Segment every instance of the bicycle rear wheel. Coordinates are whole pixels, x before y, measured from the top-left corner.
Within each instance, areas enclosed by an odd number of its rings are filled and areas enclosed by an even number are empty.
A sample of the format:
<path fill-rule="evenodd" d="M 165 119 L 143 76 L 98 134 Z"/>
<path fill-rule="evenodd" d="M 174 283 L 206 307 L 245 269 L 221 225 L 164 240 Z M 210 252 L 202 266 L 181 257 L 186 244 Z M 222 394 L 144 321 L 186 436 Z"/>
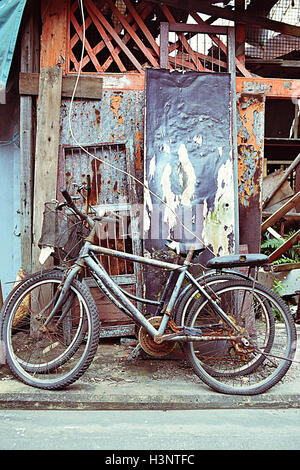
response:
<path fill-rule="evenodd" d="M 252 309 L 255 310 L 265 328 L 264 345 L 264 352 L 270 352 L 274 339 L 274 318 L 271 307 L 264 296 L 260 299 L 256 292 L 256 296 L 252 300 Z M 192 283 L 178 306 L 176 313 L 175 321 L 177 325 L 183 326 L 187 325 L 187 321 L 188 315 L 197 310 L 202 294 Z M 234 371 L 218 368 L 218 362 L 212 361 L 207 361 L 202 365 L 210 374 L 216 376 L 232 374 L 234 373 L 240 375 L 250 373 L 264 361 L 265 356 L 261 355 L 257 355 L 255 359 L 249 363 L 245 363 L 243 368 L 239 368 Z M 198 282 L 203 286 L 208 293 L 215 295 L 215 291 L 221 283 L 242 279 L 235 275 L 226 274 L 224 275 L 212 275 Z M 202 351 L 211 357 L 219 354 L 220 346 L 220 342 L 216 342 L 211 341 L 201 346 Z M 209 312 L 205 310 L 202 314 L 204 324 L 211 323 L 218 323 L 220 319 L 216 315 L 212 310 Z M 243 279 L 245 285 L 248 284 L 249 288 L 253 292 L 253 280 L 247 279 Z M 236 310 L 232 315 L 237 314 Z M 243 293 L 248 297 L 250 295 Z M 198 322 L 201 320 L 198 317 Z"/>
<path fill-rule="evenodd" d="M 219 392 L 228 394 L 251 395 L 265 392 L 283 378 L 290 366 L 296 350 L 296 331 L 293 319 L 283 301 L 271 290 L 261 285 L 252 286 L 246 281 L 239 280 L 222 283 L 214 289 L 219 305 L 238 328 L 238 332 L 228 326 L 214 311 L 208 300 L 201 298 L 196 301 L 188 315 L 186 326 L 202 329 L 202 340 L 184 344 L 184 350 L 188 360 L 196 374 L 209 386 Z"/>
<path fill-rule="evenodd" d="M 8 365 L 15 376 L 26 384 L 43 389 L 57 389 L 65 387 L 78 379 L 85 371 L 92 361 L 98 347 L 100 326 L 98 312 L 94 301 L 88 289 L 79 280 L 74 279 L 63 304 L 46 328 L 43 324 L 53 308 L 58 297 L 63 279 L 63 273 L 57 272 L 49 272 L 35 275 L 26 281 L 15 291 L 7 305 L 4 313 L 2 334 L 5 347 L 6 358 Z M 57 321 L 62 315 L 62 321 Z"/>

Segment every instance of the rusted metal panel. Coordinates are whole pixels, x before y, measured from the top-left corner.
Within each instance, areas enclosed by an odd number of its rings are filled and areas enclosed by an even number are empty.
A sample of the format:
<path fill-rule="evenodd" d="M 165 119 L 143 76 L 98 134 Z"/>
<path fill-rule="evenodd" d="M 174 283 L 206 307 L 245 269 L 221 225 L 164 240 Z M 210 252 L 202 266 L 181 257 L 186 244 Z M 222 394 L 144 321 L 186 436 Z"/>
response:
<path fill-rule="evenodd" d="M 239 94 L 237 99 L 238 121 L 237 125 L 238 157 L 238 182 L 240 225 L 240 244 L 247 245 L 249 252 L 260 252 L 261 201 L 264 146 L 264 120 L 265 96 L 262 94 Z"/>
<path fill-rule="evenodd" d="M 129 91 L 103 90 L 102 100 L 74 100 L 70 116 L 72 131 L 76 141 L 71 138 L 69 126 L 70 100 L 62 99 L 60 125 L 60 154 L 58 174 L 58 188 L 67 185 L 71 193 L 75 194 L 74 183 L 80 185 L 87 182 L 89 175 L 91 182 L 91 189 L 90 202 L 95 206 L 105 206 L 114 210 L 126 210 L 131 218 L 130 222 L 134 227 L 135 213 L 133 209 L 141 199 L 142 189 L 137 187 L 136 182 L 118 169 L 125 171 L 140 179 L 143 179 L 143 131 L 144 91 Z M 142 276 L 140 267 L 129 266 L 124 261 L 120 263 L 110 262 L 106 259 L 104 263 L 107 269 L 116 278 L 116 282 L 128 285 L 137 295 L 141 295 L 142 283 Z M 142 250 L 141 240 L 136 232 L 131 238 L 121 240 L 116 231 L 114 238 L 103 241 L 108 247 L 132 252 L 136 254 L 141 254 Z M 111 320 L 106 316 L 104 320 L 105 326 L 114 325 L 114 334 L 122 335 L 125 318 L 118 318 L 116 309 L 111 306 Z M 98 300 L 100 313 L 104 304 L 99 296 Z M 85 147 L 91 155 L 86 154 L 78 145 Z M 111 163 L 114 168 L 105 163 Z M 116 330 L 116 322 L 119 326 Z M 90 156 L 95 155 L 98 159 Z"/>
<path fill-rule="evenodd" d="M 77 141 L 84 145 L 92 145 L 100 143 L 111 143 L 126 144 L 126 153 L 128 157 L 129 165 L 128 169 L 139 178 L 143 176 L 142 168 L 140 162 L 142 157 L 141 153 L 143 148 L 144 104 L 144 91 L 126 91 L 104 90 L 101 100 L 75 100 L 73 106 L 71 116 L 71 122 L 73 133 Z M 63 98 L 61 109 L 61 132 L 60 141 L 61 145 L 75 145 L 69 131 L 69 112 L 70 100 Z M 128 179 L 129 189 L 131 193 L 131 200 L 135 199 L 135 185 L 132 179 Z M 140 190 L 137 186 L 136 191 Z"/>
<path fill-rule="evenodd" d="M 183 73 L 173 71 L 148 69 L 146 75 L 146 181 L 151 191 L 157 194 L 169 206 L 166 207 L 152 195 L 145 193 L 145 246 L 150 253 L 152 249 L 161 250 L 167 237 L 189 240 L 193 238 L 189 231 L 183 229 L 173 212 L 175 212 L 188 228 L 200 238 L 212 250 L 203 254 L 201 259 L 212 256 L 212 252 L 217 255 L 235 252 L 235 215 L 230 112 L 230 75 L 225 73 L 218 74 L 190 72 Z"/>

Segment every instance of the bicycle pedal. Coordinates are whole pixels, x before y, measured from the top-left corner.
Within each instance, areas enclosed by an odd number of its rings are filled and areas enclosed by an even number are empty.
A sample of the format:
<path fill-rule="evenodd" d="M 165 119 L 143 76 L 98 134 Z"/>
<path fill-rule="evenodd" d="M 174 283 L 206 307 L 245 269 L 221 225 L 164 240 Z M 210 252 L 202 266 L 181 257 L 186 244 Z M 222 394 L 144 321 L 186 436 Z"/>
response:
<path fill-rule="evenodd" d="M 137 345 L 134 349 L 130 354 L 127 359 L 128 361 L 133 360 L 140 356 L 142 351 L 142 348 L 140 344 L 137 344 Z"/>

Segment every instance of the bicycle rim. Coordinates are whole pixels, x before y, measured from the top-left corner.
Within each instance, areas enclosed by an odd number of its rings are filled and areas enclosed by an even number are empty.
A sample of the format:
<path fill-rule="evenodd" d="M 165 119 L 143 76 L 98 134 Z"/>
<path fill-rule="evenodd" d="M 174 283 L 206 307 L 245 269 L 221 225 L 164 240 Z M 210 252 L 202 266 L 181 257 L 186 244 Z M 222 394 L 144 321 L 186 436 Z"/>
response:
<path fill-rule="evenodd" d="M 188 315 L 187 326 L 201 328 L 203 336 L 203 341 L 186 344 L 185 349 L 187 357 L 195 372 L 204 382 L 217 391 L 224 393 L 247 395 L 252 395 L 266 391 L 284 377 L 290 366 L 296 350 L 296 332 L 293 320 L 286 306 L 276 294 L 262 286 L 252 288 L 247 281 L 234 281 L 221 284 L 215 291 L 220 306 L 233 321 L 238 329 L 239 333 L 227 326 L 212 309 L 208 301 L 201 299 Z M 245 341 L 249 343 L 247 347 Z"/>
<path fill-rule="evenodd" d="M 8 364 L 15 376 L 27 384 L 40 388 L 52 389 L 63 388 L 78 379 L 84 372 L 92 360 L 97 348 L 99 336 L 99 318 L 95 307 L 89 293 L 81 283 L 74 281 L 70 288 L 70 292 L 61 308 L 45 329 L 44 324 L 45 320 L 52 310 L 58 295 L 62 279 L 62 274 L 50 275 L 40 275 L 26 283 L 19 289 L 12 298 L 5 312 L 3 336 L 6 348 L 6 356 Z M 58 318 L 63 314 L 62 322 L 57 323 Z"/>

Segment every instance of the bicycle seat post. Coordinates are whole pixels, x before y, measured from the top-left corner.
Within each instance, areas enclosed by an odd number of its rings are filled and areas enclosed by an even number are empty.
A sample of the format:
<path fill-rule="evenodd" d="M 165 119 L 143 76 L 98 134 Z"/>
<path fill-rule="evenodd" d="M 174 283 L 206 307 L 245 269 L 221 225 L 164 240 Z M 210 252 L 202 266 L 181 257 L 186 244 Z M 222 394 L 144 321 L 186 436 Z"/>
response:
<path fill-rule="evenodd" d="M 164 332 L 169 320 L 173 315 L 173 309 L 178 295 L 180 290 L 187 270 L 194 253 L 194 247 L 192 246 L 189 250 L 187 255 L 185 259 L 176 283 L 164 314 L 159 328 L 157 338 L 153 338 L 155 342 L 159 342 L 161 340 L 161 336 Z"/>

